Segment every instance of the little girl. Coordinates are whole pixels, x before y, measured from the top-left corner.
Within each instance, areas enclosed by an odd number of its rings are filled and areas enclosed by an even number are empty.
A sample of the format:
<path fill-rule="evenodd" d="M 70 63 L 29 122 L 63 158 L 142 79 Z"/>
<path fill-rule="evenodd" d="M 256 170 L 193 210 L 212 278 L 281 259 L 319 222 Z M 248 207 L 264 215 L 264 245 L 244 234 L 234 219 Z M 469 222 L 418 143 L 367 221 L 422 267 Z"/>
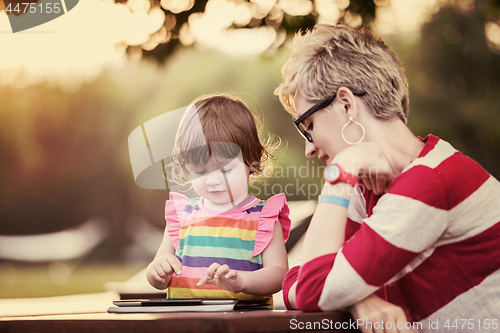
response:
<path fill-rule="evenodd" d="M 178 129 L 172 159 L 172 180 L 180 184 L 190 182 L 200 198 L 190 199 L 181 194 L 171 193 L 165 211 L 167 225 L 164 237 L 155 258 L 147 270 L 147 278 L 151 285 L 158 289 L 168 288 L 167 298 L 256 298 L 267 297 L 279 291 L 288 266 L 287 256 L 284 244 L 288 237 L 290 226 L 289 211 L 284 194 L 279 194 L 266 201 L 260 200 L 248 194 L 247 187 L 250 177 L 270 170 L 269 160 L 271 147 L 266 147 L 259 141 L 256 120 L 250 110 L 242 101 L 226 95 L 214 95 L 199 99 L 188 107 Z"/>

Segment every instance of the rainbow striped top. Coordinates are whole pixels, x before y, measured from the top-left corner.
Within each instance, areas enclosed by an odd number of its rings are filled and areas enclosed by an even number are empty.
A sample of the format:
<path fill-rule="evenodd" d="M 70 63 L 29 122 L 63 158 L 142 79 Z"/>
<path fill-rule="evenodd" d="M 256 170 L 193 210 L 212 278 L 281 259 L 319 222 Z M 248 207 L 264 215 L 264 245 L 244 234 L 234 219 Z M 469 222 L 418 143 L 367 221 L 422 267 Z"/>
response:
<path fill-rule="evenodd" d="M 284 194 L 279 194 L 266 201 L 251 197 L 228 211 L 222 212 L 211 210 L 204 206 L 202 198 L 190 199 L 180 193 L 170 193 L 170 199 L 166 203 L 165 213 L 167 225 L 167 229 L 178 258 L 182 264 L 182 274 L 178 276 L 174 274 L 171 278 L 167 293 L 167 298 L 258 298 L 263 297 L 241 293 L 235 294 L 213 285 L 206 284 L 200 287 L 196 285 L 200 278 L 206 274 L 207 269 L 212 263 L 216 262 L 222 265 L 227 264 L 230 268 L 239 272 L 254 271 L 263 268 L 261 254 L 273 237 L 274 223 L 279 221 L 282 227 L 284 240 L 287 240 L 290 228 L 289 210 Z"/>

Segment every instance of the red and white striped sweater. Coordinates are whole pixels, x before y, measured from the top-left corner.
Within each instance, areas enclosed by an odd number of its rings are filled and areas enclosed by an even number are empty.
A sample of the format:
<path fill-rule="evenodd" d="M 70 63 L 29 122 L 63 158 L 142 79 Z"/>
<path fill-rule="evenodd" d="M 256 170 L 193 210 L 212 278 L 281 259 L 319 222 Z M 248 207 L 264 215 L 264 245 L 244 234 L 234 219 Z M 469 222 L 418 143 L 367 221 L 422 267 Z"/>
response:
<path fill-rule="evenodd" d="M 428 321 L 441 320 L 441 330 L 446 320 L 464 319 L 483 320 L 500 319 L 500 183 L 478 164 L 454 149 L 450 144 L 430 134 L 424 141 L 426 145 L 418 158 L 393 181 L 385 195 L 378 197 L 370 191 L 355 191 L 348 209 L 348 218 L 346 230 L 346 242 L 338 253 L 317 258 L 299 267 L 292 268 L 285 280 L 284 289 L 289 288 L 298 277 L 296 297 L 299 309 L 306 311 L 324 311 L 340 309 L 354 304 L 374 293 L 403 308 L 410 322 L 422 321 L 423 332 L 432 332 Z"/>

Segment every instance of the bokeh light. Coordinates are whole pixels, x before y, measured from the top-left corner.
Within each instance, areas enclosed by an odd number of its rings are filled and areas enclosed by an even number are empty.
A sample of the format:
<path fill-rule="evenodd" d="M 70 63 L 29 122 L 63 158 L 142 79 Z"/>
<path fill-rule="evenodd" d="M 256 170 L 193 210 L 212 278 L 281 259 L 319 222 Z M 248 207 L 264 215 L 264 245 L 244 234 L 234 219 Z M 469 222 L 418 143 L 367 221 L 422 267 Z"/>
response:
<path fill-rule="evenodd" d="M 318 23 L 335 24 L 340 21 L 355 27 L 362 25 L 363 17 L 358 13 L 349 10 L 350 0 L 213 0 L 207 0 L 205 8 L 193 8 L 195 0 L 130 0 L 118 3 L 112 0 L 85 0 L 64 16 L 40 26 L 15 34 L 10 33 L 10 24 L 5 11 L 0 11 L 0 35 L 2 39 L 2 52 L 0 56 L 0 83 L 18 87 L 44 82 L 73 88 L 84 82 L 93 80 L 108 66 L 119 66 L 128 60 L 138 61 L 142 59 L 144 51 L 153 51 L 161 44 L 169 43 L 173 39 L 178 39 L 183 46 L 193 45 L 217 50 L 231 56 L 249 56 L 276 49 L 286 41 L 286 34 L 282 26 L 285 19 L 294 16 L 313 16 Z M 409 33 L 418 34 L 419 28 L 439 7 L 439 0 L 376 0 L 377 12 L 373 28 L 378 34 Z M 499 22 L 491 21 L 485 25 L 485 31 L 491 51 L 497 52 L 499 48 L 498 36 Z M 443 33 L 449 44 L 460 43 L 460 35 L 453 26 L 445 26 Z M 176 14 L 183 14 L 187 19 L 185 23 L 179 24 Z M 470 0 L 460 8 L 464 11 L 470 10 Z"/>
<path fill-rule="evenodd" d="M 194 4 L 194 0 L 161 0 L 161 6 L 165 9 L 175 14 L 182 13 L 180 12 L 187 11 L 192 8 Z"/>
<path fill-rule="evenodd" d="M 237 21 L 242 25 L 244 19 L 250 21 L 250 7 L 246 5 L 237 5 L 235 2 L 226 0 L 210 0 L 207 3 L 204 13 L 194 13 L 189 16 L 189 31 L 183 30 L 183 40 L 190 44 L 195 40 L 201 45 L 219 50 L 229 55 L 236 56 L 258 54 L 268 49 L 276 39 L 276 32 L 273 28 L 264 26 L 252 29 L 231 29 L 232 25 Z"/>
<path fill-rule="evenodd" d="M 495 53 L 500 53 L 500 26 L 499 22 L 488 21 L 485 25 L 485 33 L 490 50 Z"/>
<path fill-rule="evenodd" d="M 126 46 L 144 44 L 152 48 L 150 39 L 152 35 L 158 43 L 166 38 L 165 32 L 159 32 L 165 20 L 165 13 L 158 7 L 151 8 L 149 0 L 131 0 L 124 4 L 117 4 L 112 0 L 86 0 L 81 2 L 73 10 L 55 20 L 22 32 L 12 35 L 8 18 L 4 11 L 0 12 L 0 34 L 2 41 L 2 51 L 0 55 L 0 83 L 18 87 L 45 82 L 71 87 L 96 78 L 104 66 L 117 63 L 125 59 Z"/>
<path fill-rule="evenodd" d="M 315 9 L 319 13 L 318 19 L 318 23 L 332 24 L 336 24 L 341 15 L 341 10 L 343 10 L 348 6 L 349 2 L 347 0 L 347 6 L 344 7 L 345 3 L 342 5 L 342 9 L 337 2 L 333 0 L 319 0 L 314 3 Z"/>
<path fill-rule="evenodd" d="M 374 25 L 376 31 L 380 34 L 399 34 L 418 33 L 420 28 L 424 22 L 428 20 L 432 14 L 438 11 L 439 7 L 439 0 L 381 0 L 376 2 L 377 6 L 376 15 L 377 18 Z"/>
<path fill-rule="evenodd" d="M 313 6 L 312 1 L 306 0 L 279 0 L 279 5 L 283 10 L 286 13 L 293 16 L 303 16 L 307 15 L 311 13 L 313 9 Z"/>

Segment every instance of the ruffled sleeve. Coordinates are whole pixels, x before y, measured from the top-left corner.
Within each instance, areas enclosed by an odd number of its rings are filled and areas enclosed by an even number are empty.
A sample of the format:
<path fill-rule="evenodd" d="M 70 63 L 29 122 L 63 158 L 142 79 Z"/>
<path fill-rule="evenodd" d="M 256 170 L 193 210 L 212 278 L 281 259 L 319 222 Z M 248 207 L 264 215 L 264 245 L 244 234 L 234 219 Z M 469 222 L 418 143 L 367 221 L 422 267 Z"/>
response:
<path fill-rule="evenodd" d="M 274 227 L 274 223 L 279 221 L 281 225 L 283 233 L 283 238 L 286 243 L 289 235 L 291 225 L 291 221 L 289 217 L 290 210 L 286 202 L 286 198 L 284 194 L 280 193 L 267 200 L 261 212 L 258 223 L 256 238 L 254 249 L 252 256 L 255 256 L 263 252 L 263 251 L 269 244 L 273 237 Z"/>
<path fill-rule="evenodd" d="M 172 244 L 177 251 L 180 252 L 180 240 L 179 236 L 180 228 L 180 220 L 185 207 L 187 202 L 189 198 L 179 193 L 171 192 L 170 195 L 170 200 L 166 200 L 165 211 L 166 227 L 171 239 Z"/>

